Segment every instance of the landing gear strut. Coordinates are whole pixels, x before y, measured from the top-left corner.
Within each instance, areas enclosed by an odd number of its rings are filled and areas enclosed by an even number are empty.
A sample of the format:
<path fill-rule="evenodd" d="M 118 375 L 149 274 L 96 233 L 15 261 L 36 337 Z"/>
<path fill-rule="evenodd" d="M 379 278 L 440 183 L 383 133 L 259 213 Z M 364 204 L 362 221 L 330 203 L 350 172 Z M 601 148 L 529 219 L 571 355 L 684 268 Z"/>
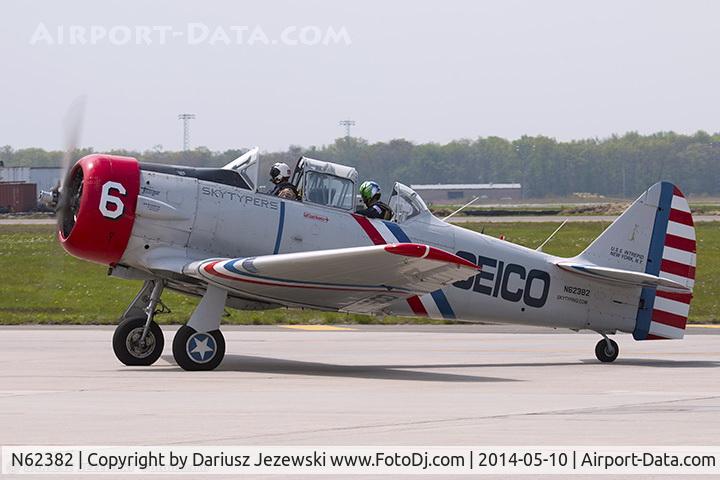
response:
<path fill-rule="evenodd" d="M 227 292 L 217 287 L 209 285 L 202 299 L 196 308 L 187 324 L 180 328 L 173 339 L 173 355 L 178 365 L 185 370 L 196 371 L 214 370 L 222 361 L 225 353 L 225 340 L 219 329 L 227 297 Z"/>
<path fill-rule="evenodd" d="M 126 365 L 145 366 L 153 364 L 161 355 L 164 345 L 163 332 L 154 320 L 155 313 L 169 312 L 160 299 L 164 286 L 164 281 L 159 279 L 147 280 L 143 287 L 123 315 L 122 320 L 116 329 L 113 338 L 113 349 L 118 359 Z M 219 329 L 227 297 L 227 291 L 210 284 L 187 324 L 181 327 L 176 334 L 173 341 L 173 355 L 178 365 L 185 370 L 213 370 L 222 362 L 225 352 L 225 340 Z"/>
<path fill-rule="evenodd" d="M 153 320 L 150 324 L 147 333 L 143 336 L 147 318 L 137 317 L 123 320 L 117 327 L 113 336 L 113 349 L 116 356 L 123 364 L 130 366 L 148 366 L 153 364 L 161 355 L 164 345 L 164 339 L 162 331 L 158 325 Z"/>
<path fill-rule="evenodd" d="M 601 362 L 605 363 L 609 363 L 614 361 L 618 356 L 619 352 L 619 348 L 617 343 L 609 338 L 605 334 L 601 333 L 603 339 L 598 342 L 595 348 L 595 352 L 596 356 Z"/>
<path fill-rule="evenodd" d="M 124 314 L 122 320 L 116 329 L 113 336 L 113 349 L 116 356 L 123 364 L 130 366 L 148 366 L 153 364 L 160 356 L 164 347 L 164 337 L 162 331 L 154 319 L 155 312 L 164 286 L 162 280 L 151 280 L 146 282 L 141 290 Z"/>

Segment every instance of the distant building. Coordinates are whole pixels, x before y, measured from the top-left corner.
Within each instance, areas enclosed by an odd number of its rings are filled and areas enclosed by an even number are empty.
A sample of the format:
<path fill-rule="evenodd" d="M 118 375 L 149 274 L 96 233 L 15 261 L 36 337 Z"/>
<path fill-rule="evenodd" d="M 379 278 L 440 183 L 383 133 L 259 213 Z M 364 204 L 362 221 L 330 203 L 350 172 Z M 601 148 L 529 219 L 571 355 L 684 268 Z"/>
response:
<path fill-rule="evenodd" d="M 507 201 L 520 200 L 522 195 L 522 186 L 518 183 L 491 183 L 489 184 L 443 184 L 411 185 L 411 188 L 416 191 L 423 199 L 426 203 L 433 204 L 464 204 L 479 196 L 480 200 L 495 201 Z"/>
<path fill-rule="evenodd" d="M 0 182 L 5 183 L 29 183 L 30 175 L 30 167 L 0 167 Z"/>
<path fill-rule="evenodd" d="M 63 172 L 61 167 L 30 167 L 30 174 L 29 183 L 35 183 L 37 188 L 38 194 L 41 190 L 48 191 L 52 190 L 61 180 L 62 174 Z"/>
<path fill-rule="evenodd" d="M 32 183 L 36 185 L 36 190 L 38 193 L 42 190 L 48 191 L 54 188 L 60 180 L 62 175 L 62 168 L 58 167 L 0 167 L 0 183 Z"/>
<path fill-rule="evenodd" d="M 37 206 L 37 193 L 35 184 L 29 183 L 0 182 L 0 213 L 9 213 L 26 212 L 35 210 Z"/>
<path fill-rule="evenodd" d="M 41 190 L 50 191 L 58 184 L 62 175 L 62 168 L 58 167 L 8 167 L 0 166 L 0 212 L 24 212 L 34 210 L 38 207 L 38 195 Z"/>

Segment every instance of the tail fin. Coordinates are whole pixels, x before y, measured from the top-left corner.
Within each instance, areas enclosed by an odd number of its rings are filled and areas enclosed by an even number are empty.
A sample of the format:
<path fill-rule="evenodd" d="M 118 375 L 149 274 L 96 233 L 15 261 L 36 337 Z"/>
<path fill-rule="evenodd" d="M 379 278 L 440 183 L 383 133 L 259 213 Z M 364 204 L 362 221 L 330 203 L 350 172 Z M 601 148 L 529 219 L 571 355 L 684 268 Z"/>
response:
<path fill-rule="evenodd" d="M 659 287 L 642 289 L 634 334 L 636 340 L 672 338 L 682 338 L 686 325 L 695 277 L 696 255 L 696 240 L 693 220 L 688 203 L 679 189 L 669 182 L 659 182 L 645 192 L 583 252 L 575 259 L 599 266 L 644 273 L 676 282 L 686 287 L 690 292 L 682 293 Z"/>

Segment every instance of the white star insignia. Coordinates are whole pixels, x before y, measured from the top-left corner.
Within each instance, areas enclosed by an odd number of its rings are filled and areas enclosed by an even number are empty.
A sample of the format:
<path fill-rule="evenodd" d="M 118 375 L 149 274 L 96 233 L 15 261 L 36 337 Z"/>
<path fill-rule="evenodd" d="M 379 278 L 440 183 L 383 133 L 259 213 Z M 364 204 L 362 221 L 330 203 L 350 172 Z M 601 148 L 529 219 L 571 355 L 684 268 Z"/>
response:
<path fill-rule="evenodd" d="M 209 338 L 210 337 L 206 337 L 205 339 L 201 341 L 196 338 L 194 343 L 196 343 L 195 348 L 190 351 L 191 354 L 196 353 L 200 354 L 200 360 L 204 360 L 206 353 L 215 351 L 214 349 L 208 346 Z"/>

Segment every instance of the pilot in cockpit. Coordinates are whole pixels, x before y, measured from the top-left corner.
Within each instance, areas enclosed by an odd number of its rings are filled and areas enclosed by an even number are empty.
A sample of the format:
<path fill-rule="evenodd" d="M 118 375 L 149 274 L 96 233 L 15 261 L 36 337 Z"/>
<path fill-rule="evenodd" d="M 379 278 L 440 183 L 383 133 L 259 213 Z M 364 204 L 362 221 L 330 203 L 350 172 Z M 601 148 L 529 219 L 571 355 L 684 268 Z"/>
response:
<path fill-rule="evenodd" d="M 380 200 L 381 196 L 380 186 L 375 181 L 366 181 L 361 184 L 360 189 L 361 197 L 367 208 L 358 210 L 357 213 L 365 216 L 369 218 L 378 218 L 386 220 L 391 220 L 393 216 L 393 212 L 391 208 Z"/>
<path fill-rule="evenodd" d="M 290 168 L 286 163 L 278 162 L 271 167 L 270 173 L 271 181 L 276 185 L 270 194 L 282 198 L 292 200 L 299 200 L 300 196 L 295 186 L 290 181 L 291 172 Z"/>

